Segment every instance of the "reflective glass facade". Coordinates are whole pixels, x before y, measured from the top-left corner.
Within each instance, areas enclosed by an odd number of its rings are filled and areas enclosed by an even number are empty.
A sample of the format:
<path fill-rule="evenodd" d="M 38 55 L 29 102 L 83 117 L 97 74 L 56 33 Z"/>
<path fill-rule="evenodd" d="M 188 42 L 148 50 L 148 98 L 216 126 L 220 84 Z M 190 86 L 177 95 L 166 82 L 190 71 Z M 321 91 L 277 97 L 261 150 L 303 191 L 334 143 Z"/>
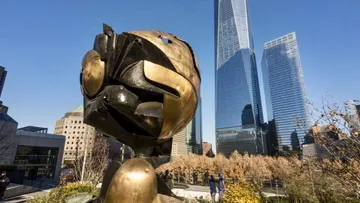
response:
<path fill-rule="evenodd" d="M 14 164 L 26 170 L 25 171 L 25 177 L 30 178 L 47 178 L 51 179 L 54 178 L 56 167 L 59 148 L 49 147 L 40 147 L 30 146 L 19 145 L 17 148 Z"/>
<path fill-rule="evenodd" d="M 240 152 L 261 153 L 257 145 L 259 126 L 263 121 L 263 117 L 256 63 L 255 55 L 248 12 L 247 0 L 215 0 L 215 78 L 216 88 L 215 92 L 216 110 L 216 127 L 217 153 L 229 154 L 236 150 Z"/>
<path fill-rule="evenodd" d="M 275 121 L 276 131 L 279 147 L 286 149 L 291 149 L 298 148 L 302 142 L 305 135 L 305 132 L 310 125 L 308 110 L 306 103 L 306 95 L 304 87 L 303 75 L 296 36 L 294 32 L 265 43 L 262 61 L 262 68 L 266 105 L 267 109 L 268 121 Z"/>
<path fill-rule="evenodd" d="M 185 130 L 186 141 L 187 143 L 188 148 L 188 152 L 198 154 L 202 154 L 202 112 L 201 99 L 200 97 L 199 101 L 195 116 L 194 117 L 187 126 Z"/>

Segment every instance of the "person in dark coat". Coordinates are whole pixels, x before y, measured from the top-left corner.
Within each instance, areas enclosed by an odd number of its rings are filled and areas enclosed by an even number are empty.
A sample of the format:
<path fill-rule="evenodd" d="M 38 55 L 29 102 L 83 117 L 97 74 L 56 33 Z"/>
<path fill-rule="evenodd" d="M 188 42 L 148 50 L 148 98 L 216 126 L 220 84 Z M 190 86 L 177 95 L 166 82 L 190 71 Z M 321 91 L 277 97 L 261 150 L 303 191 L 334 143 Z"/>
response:
<path fill-rule="evenodd" d="M 193 183 L 194 185 L 198 185 L 198 174 L 196 170 L 193 172 Z"/>
<path fill-rule="evenodd" d="M 216 187 L 216 183 L 215 179 L 213 175 L 211 175 L 210 178 L 209 182 L 210 190 L 211 197 L 212 201 L 210 202 L 214 203 L 216 202 L 215 199 L 217 191 Z"/>
<path fill-rule="evenodd" d="M 206 186 L 209 185 L 209 174 L 208 169 L 204 174 L 204 183 Z"/>
<path fill-rule="evenodd" d="M 169 170 L 166 170 L 164 175 L 163 175 L 162 179 L 165 183 L 169 189 L 172 189 L 173 188 L 172 181 L 172 176 L 169 172 Z"/>
<path fill-rule="evenodd" d="M 7 176 L 6 172 L 4 170 L 1 174 L 0 179 L 0 201 L 2 200 L 7 187 L 10 183 L 10 179 Z"/>

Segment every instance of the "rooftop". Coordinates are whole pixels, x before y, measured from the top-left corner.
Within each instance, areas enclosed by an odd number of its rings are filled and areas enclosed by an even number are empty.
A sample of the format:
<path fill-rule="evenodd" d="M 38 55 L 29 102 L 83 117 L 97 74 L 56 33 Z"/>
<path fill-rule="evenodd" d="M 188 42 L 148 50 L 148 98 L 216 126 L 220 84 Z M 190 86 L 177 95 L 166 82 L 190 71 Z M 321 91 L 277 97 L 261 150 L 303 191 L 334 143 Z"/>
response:
<path fill-rule="evenodd" d="M 13 118 L 6 113 L 4 112 L 0 112 L 0 121 L 4 121 L 16 124 L 18 124 Z"/>
<path fill-rule="evenodd" d="M 267 49 L 278 45 L 284 43 L 294 40 L 296 40 L 296 33 L 294 32 L 290 32 L 292 33 L 289 33 L 285 35 L 280 37 L 267 42 L 264 44 L 264 48 Z"/>
<path fill-rule="evenodd" d="M 67 112 L 64 117 L 73 116 L 83 116 L 84 110 L 83 106 L 81 105 L 71 111 Z"/>
<path fill-rule="evenodd" d="M 26 131 L 30 132 L 34 132 L 43 133 L 47 134 L 48 128 L 33 126 L 28 126 L 20 128 L 18 130 Z"/>
<path fill-rule="evenodd" d="M 84 109 L 82 105 L 79 106 L 71 111 L 69 111 L 73 113 L 80 112 L 78 113 L 83 113 Z"/>

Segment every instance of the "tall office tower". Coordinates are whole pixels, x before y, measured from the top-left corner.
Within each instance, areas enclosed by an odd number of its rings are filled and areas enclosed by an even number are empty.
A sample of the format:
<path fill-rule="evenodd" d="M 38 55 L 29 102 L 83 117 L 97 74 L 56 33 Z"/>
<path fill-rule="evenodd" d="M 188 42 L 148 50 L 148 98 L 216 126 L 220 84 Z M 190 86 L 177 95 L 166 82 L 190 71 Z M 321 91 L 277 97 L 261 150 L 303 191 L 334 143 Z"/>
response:
<path fill-rule="evenodd" d="M 217 153 L 221 153 L 228 155 L 235 150 L 242 152 L 247 152 L 251 154 L 264 153 L 264 150 L 259 126 L 263 123 L 262 107 L 254 48 L 248 10 L 247 0 L 215 0 L 215 71 L 216 129 Z"/>
<path fill-rule="evenodd" d="M 66 113 L 65 116 L 58 120 L 56 122 L 54 134 L 61 135 L 66 137 L 65 147 L 64 148 L 63 163 L 72 163 L 75 159 L 76 155 L 83 156 L 85 152 L 86 147 L 89 155 L 92 150 L 95 138 L 95 128 L 83 123 L 83 106 L 80 106 L 75 109 L 71 111 Z"/>
<path fill-rule="evenodd" d="M 353 130 L 355 130 L 360 131 L 360 100 L 349 100 L 344 102 L 345 106 L 346 116 L 347 114 L 349 122 L 349 127 Z"/>
<path fill-rule="evenodd" d="M 276 130 L 278 146 L 284 150 L 297 150 L 303 141 L 303 138 L 310 125 L 310 121 L 306 101 L 306 96 L 303 79 L 303 73 L 301 65 L 296 35 L 294 32 L 265 43 L 262 61 L 264 88 L 268 119 L 269 122 L 274 122 Z"/>
<path fill-rule="evenodd" d="M 7 73 L 7 70 L 6 72 L 5 67 L 0 66 L 0 98 L 3 90 L 3 89 Z"/>
<path fill-rule="evenodd" d="M 194 117 L 184 129 L 174 135 L 173 138 L 172 148 L 171 155 L 173 157 L 179 157 L 177 156 L 187 155 L 188 153 L 192 153 L 201 155 L 202 153 L 202 122 L 201 117 L 202 119 L 201 104 L 201 97 L 199 100 L 197 109 Z"/>
<path fill-rule="evenodd" d="M 188 147 L 188 152 L 201 155 L 202 153 L 202 114 L 201 99 L 200 97 L 197 109 L 194 117 L 187 126 L 185 131 L 186 135 L 186 139 Z"/>

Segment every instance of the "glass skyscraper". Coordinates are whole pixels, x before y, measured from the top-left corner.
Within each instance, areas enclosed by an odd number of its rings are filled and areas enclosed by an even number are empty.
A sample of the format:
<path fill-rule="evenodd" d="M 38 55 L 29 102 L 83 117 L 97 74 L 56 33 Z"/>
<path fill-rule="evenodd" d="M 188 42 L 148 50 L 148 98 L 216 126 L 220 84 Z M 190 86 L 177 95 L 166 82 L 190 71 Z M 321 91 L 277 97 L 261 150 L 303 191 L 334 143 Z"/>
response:
<path fill-rule="evenodd" d="M 310 125 L 310 121 L 306 101 L 306 94 L 304 86 L 303 75 L 297 41 L 295 32 L 294 32 L 265 43 L 262 61 L 262 70 L 263 76 L 265 97 L 268 121 L 274 121 L 275 123 L 278 145 L 278 146 L 284 150 L 296 150 L 300 149 L 300 145 L 303 141 L 303 138 Z"/>
<path fill-rule="evenodd" d="M 187 126 L 185 130 L 185 133 L 188 150 L 189 153 L 193 153 L 201 155 L 202 153 L 202 113 L 201 98 L 199 98 L 198 106 L 194 117 Z"/>
<path fill-rule="evenodd" d="M 260 153 L 264 152 L 261 143 L 259 126 L 263 121 L 262 109 L 257 71 L 255 55 L 249 18 L 247 0 L 215 0 L 215 80 L 216 88 L 215 92 L 216 124 L 216 130 L 217 152 L 228 155 L 235 150 L 252 154 Z"/>

